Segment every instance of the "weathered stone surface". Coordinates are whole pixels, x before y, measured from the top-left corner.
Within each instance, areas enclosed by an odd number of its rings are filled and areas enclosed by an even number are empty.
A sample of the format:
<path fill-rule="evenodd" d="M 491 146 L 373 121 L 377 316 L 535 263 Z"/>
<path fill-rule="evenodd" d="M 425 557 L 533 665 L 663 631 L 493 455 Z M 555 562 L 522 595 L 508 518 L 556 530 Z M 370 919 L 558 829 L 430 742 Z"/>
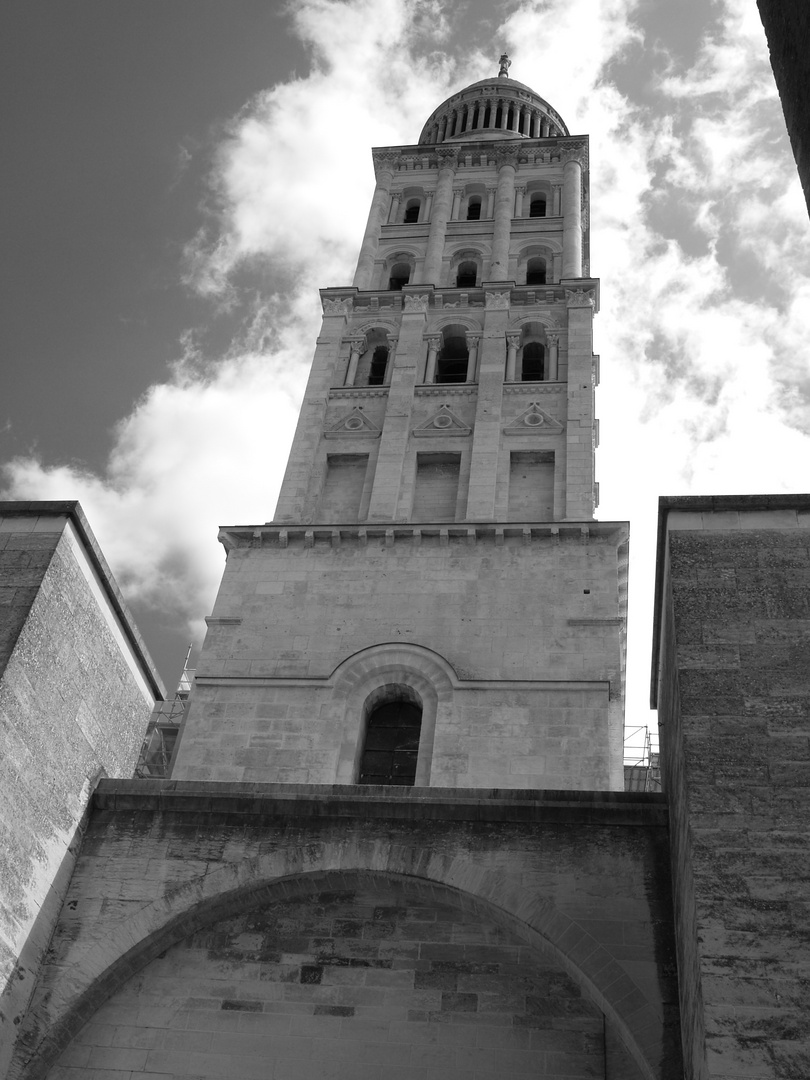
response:
<path fill-rule="evenodd" d="M 16 1033 L 61 904 L 81 839 L 81 824 L 93 786 L 99 776 L 130 776 L 160 683 L 123 607 L 115 586 L 77 504 L 0 504 L 0 578 L 6 584 L 0 592 L 0 798 L 0 1076 L 4 1075 Z"/>
<path fill-rule="evenodd" d="M 362 1045 L 392 1046 L 445 1043 L 438 1032 L 503 1028 L 491 1035 L 521 1067 L 537 1069 L 541 1051 L 548 1075 L 602 1075 L 594 1065 L 604 1051 L 581 1036 L 603 1012 L 614 1035 L 611 1054 L 628 1075 L 674 1080 L 679 1074 L 665 819 L 661 796 L 617 793 L 537 797 L 537 793 L 410 790 L 371 795 L 364 787 L 312 787 L 104 781 L 99 787 L 84 846 L 11 1076 L 34 1080 L 74 1037 L 60 1068 L 129 1069 L 134 1075 L 153 1073 L 157 1055 L 138 1064 L 119 1064 L 102 1046 L 166 1051 L 186 1028 L 188 1010 L 233 1017 L 205 1030 L 253 1033 L 264 1037 L 297 1014 L 296 1033 L 331 1040 L 353 1031 Z M 470 1065 L 455 1050 L 452 1063 L 459 1076 Z"/>
<path fill-rule="evenodd" d="M 659 595 L 657 695 L 662 733 L 662 765 L 670 800 L 682 1019 L 688 1080 L 748 1077 L 758 1080 L 805 1080 L 810 1042 L 810 943 L 807 932 L 810 885 L 810 825 L 807 814 L 808 763 L 810 723 L 810 532 L 803 526 L 808 496 L 771 497 L 771 505 L 755 506 L 760 498 L 667 500 L 664 504 L 668 564 L 659 566 Z"/>

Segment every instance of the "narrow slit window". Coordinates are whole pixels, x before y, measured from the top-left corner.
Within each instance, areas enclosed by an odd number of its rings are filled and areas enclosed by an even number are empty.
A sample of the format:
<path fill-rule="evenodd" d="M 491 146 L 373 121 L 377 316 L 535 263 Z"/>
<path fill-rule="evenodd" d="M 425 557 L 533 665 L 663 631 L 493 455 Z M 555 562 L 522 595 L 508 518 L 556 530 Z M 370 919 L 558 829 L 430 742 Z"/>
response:
<path fill-rule="evenodd" d="M 461 383 L 466 382 L 469 353 L 465 338 L 460 336 L 446 337 L 437 361 L 436 376 L 436 383 Z"/>
<path fill-rule="evenodd" d="M 368 386 L 383 385 L 385 382 L 389 353 L 388 347 L 382 346 L 377 346 L 374 350 L 370 365 L 368 381 Z"/>
<path fill-rule="evenodd" d="M 528 262 L 527 266 L 526 281 L 526 285 L 541 285 L 546 284 L 546 262 L 541 258 L 531 258 Z"/>
<path fill-rule="evenodd" d="M 361 758 L 359 784 L 413 786 L 415 781 L 422 715 L 422 710 L 415 704 L 405 701 L 392 701 L 377 707 L 369 716 L 363 753 Z"/>
<path fill-rule="evenodd" d="M 542 381 L 544 377 L 545 359 L 545 350 L 543 344 L 538 342 L 530 342 L 523 347 L 522 354 L 522 368 L 521 377 L 522 381 Z"/>
<path fill-rule="evenodd" d="M 476 286 L 477 272 L 477 267 L 475 263 L 471 261 L 465 261 L 460 264 L 457 271 L 456 282 L 456 287 L 461 288 L 473 288 Z"/>
<path fill-rule="evenodd" d="M 405 263 L 397 263 L 392 267 L 389 279 L 389 290 L 394 291 L 400 291 L 403 287 L 409 283 L 411 270 L 409 265 Z"/>

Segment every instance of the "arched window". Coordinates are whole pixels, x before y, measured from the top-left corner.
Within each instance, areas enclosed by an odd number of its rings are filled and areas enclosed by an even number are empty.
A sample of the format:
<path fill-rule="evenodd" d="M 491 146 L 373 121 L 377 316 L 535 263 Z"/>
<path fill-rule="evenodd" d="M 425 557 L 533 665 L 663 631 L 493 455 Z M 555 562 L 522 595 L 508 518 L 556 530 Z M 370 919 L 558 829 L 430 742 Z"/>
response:
<path fill-rule="evenodd" d="M 467 213 L 467 220 L 480 220 L 482 203 L 481 196 L 471 196 L 468 202 Z"/>
<path fill-rule="evenodd" d="M 410 279 L 411 267 L 406 263 L 395 263 L 391 269 L 388 289 L 394 291 L 398 291 L 402 289 L 404 285 L 407 285 Z"/>
<path fill-rule="evenodd" d="M 417 199 L 411 199 L 406 205 L 404 212 L 403 223 L 418 223 L 419 219 L 420 205 L 420 201 Z"/>
<path fill-rule="evenodd" d="M 546 216 L 546 199 L 544 195 L 533 195 L 530 204 L 530 211 L 529 215 L 531 218 L 544 217 Z"/>
<path fill-rule="evenodd" d="M 368 380 L 368 386 L 383 385 L 385 381 L 389 353 L 389 349 L 385 346 L 380 345 L 375 348 L 371 358 Z"/>
<path fill-rule="evenodd" d="M 473 288 L 476 286 L 477 274 L 477 267 L 475 262 L 467 260 L 460 263 L 457 270 L 456 283 L 456 288 Z"/>
<path fill-rule="evenodd" d="M 546 284 L 546 265 L 545 260 L 539 257 L 534 257 L 529 259 L 527 264 L 526 281 L 526 285 L 539 285 Z"/>
<path fill-rule="evenodd" d="M 423 710 L 417 705 L 407 700 L 395 700 L 380 705 L 371 712 L 368 718 L 365 742 L 360 764 L 359 784 L 414 786 L 415 779 Z"/>
<path fill-rule="evenodd" d="M 544 377 L 544 365 L 545 349 L 543 344 L 534 341 L 526 344 L 522 350 L 522 360 L 521 381 L 542 381 Z"/>
<path fill-rule="evenodd" d="M 442 347 L 437 359 L 436 378 L 436 383 L 466 383 L 469 354 L 465 336 L 455 327 L 451 327 L 445 333 Z"/>

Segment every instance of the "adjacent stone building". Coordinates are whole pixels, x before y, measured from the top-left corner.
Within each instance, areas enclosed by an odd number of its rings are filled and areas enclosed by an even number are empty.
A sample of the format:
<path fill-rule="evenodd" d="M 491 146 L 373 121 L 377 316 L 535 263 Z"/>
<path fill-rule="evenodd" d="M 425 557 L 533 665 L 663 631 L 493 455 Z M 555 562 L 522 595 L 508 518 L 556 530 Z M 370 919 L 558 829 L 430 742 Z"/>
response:
<path fill-rule="evenodd" d="M 163 698 L 163 688 L 79 505 L 74 502 L 0 503 L 0 894 L 0 1075 L 5 1076 L 13 1042 L 61 909 L 81 842 L 90 797 L 99 777 L 131 778 L 146 723 L 157 699 Z"/>

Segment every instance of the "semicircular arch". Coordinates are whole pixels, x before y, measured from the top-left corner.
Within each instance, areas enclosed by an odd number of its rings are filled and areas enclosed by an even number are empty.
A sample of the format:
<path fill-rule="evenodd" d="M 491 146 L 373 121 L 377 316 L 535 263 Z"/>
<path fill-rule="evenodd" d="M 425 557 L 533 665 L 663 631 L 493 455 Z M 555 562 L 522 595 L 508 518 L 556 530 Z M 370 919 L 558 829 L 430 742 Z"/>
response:
<path fill-rule="evenodd" d="M 660 1031 L 662 1018 L 645 1000 L 640 989 L 624 971 L 620 975 L 609 952 L 555 905 L 518 884 L 505 885 L 502 868 L 484 868 L 463 853 L 453 856 L 437 851 L 426 851 L 421 844 L 398 844 L 383 836 L 371 837 L 366 833 L 351 843 L 334 839 L 262 854 L 256 858 L 226 865 L 144 906 L 111 936 L 100 941 L 84 955 L 85 984 L 74 978 L 61 998 L 53 994 L 49 1001 L 54 1021 L 35 1047 L 29 1047 L 27 1062 L 18 1073 L 20 1080 L 41 1080 L 70 1040 L 101 1005 L 132 976 L 173 945 L 202 928 L 258 907 L 308 896 L 315 891 L 347 890 L 357 878 L 393 881 L 435 901 L 488 918 L 561 967 L 615 1025 L 646 1080 L 655 1080 L 656 1075 L 644 1051 L 655 1043 L 654 1029 Z M 122 949 L 120 942 L 134 942 L 128 949 Z M 622 1009 L 622 1002 L 630 1000 L 633 1006 Z M 587 958 L 578 964 L 573 956 Z"/>

